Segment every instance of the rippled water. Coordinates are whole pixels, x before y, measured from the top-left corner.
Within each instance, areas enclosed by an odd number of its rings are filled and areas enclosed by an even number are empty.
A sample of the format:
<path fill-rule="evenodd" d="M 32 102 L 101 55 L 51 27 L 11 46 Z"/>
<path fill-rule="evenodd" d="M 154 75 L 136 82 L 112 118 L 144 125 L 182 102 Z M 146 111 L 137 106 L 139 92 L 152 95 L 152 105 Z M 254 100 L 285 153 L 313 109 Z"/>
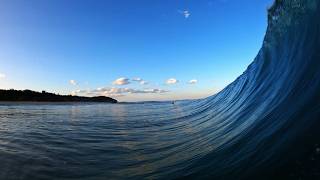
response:
<path fill-rule="evenodd" d="M 188 106 L 192 102 L 182 101 L 174 104 L 168 103 L 122 104 L 71 104 L 67 105 L 47 104 L 28 104 L 20 105 L 12 103 L 0 105 L 0 178 L 21 178 L 25 179 L 48 178 L 87 178 L 92 179 L 99 178 L 118 178 L 146 176 L 153 178 L 170 173 L 171 166 L 184 167 L 203 154 L 214 148 L 209 146 L 206 139 L 200 140 L 202 132 L 198 131 L 209 124 L 204 121 L 198 120 L 209 115 L 205 113 L 200 116 L 193 116 L 194 109 Z M 195 123 L 199 125 L 194 127 Z"/>

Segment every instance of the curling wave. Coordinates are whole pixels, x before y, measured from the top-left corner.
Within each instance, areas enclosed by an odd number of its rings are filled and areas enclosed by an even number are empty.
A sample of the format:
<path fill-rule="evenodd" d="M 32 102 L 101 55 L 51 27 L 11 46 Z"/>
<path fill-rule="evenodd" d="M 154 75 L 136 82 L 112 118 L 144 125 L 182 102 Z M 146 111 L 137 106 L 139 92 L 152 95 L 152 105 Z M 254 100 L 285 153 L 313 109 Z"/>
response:
<path fill-rule="evenodd" d="M 209 131 L 218 135 L 211 136 L 211 133 L 204 135 L 203 138 L 207 137 L 212 139 L 210 143 L 219 145 L 194 164 L 190 165 L 187 169 L 187 177 L 227 179 L 246 179 L 251 178 L 255 179 L 286 178 L 296 178 L 313 179 L 319 176 L 319 163 L 315 162 L 316 155 L 320 150 L 318 146 L 319 141 L 320 93 L 320 13 L 319 0 L 277 0 L 269 10 L 268 28 L 263 45 L 254 61 L 242 75 L 221 92 L 207 100 L 212 112 L 210 120 L 212 124 Z"/>

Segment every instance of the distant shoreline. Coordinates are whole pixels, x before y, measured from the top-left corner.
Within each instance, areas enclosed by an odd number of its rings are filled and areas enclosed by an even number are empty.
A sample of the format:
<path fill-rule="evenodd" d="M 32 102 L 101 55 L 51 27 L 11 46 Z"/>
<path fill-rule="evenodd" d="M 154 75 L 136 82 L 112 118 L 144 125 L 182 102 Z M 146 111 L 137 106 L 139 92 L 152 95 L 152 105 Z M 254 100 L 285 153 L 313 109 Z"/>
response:
<path fill-rule="evenodd" d="M 100 102 L 90 102 L 72 101 L 53 102 L 51 101 L 1 101 L 0 99 L 0 106 L 7 105 L 18 105 L 16 104 L 23 105 L 85 105 L 102 104 L 120 104 L 118 103 Z"/>
<path fill-rule="evenodd" d="M 80 96 L 64 95 L 59 95 L 51 93 L 45 92 L 46 91 L 39 92 L 28 90 L 16 90 L 10 89 L 12 90 L 0 90 L 0 103 L 23 103 L 21 102 L 30 103 L 117 103 L 119 102 L 115 99 L 108 97 L 103 96 L 89 97 Z"/>

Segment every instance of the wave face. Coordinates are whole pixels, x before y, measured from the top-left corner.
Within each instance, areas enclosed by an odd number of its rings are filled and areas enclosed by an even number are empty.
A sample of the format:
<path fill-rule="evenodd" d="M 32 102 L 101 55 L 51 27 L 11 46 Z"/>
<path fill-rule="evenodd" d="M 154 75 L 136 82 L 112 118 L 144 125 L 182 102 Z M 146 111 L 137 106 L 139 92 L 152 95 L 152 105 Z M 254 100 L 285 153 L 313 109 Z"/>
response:
<path fill-rule="evenodd" d="M 208 99 L 209 108 L 212 116 L 210 120 L 212 124 L 209 131 L 219 135 L 206 134 L 203 138 L 212 138 L 212 143 L 220 145 L 194 164 L 190 166 L 187 177 L 227 179 L 264 179 L 271 179 L 277 177 L 311 179 L 319 178 L 320 166 L 319 162 L 315 163 L 317 155 L 320 151 L 319 144 L 320 136 L 319 132 L 320 122 L 320 32 L 320 13 L 319 0 L 277 0 L 269 10 L 268 28 L 262 47 L 254 61 L 242 75 L 220 93 Z"/>
<path fill-rule="evenodd" d="M 269 20 L 267 32 L 262 47 L 254 61 L 243 74 L 218 94 L 201 100 L 191 101 L 180 101 L 175 104 L 167 103 L 121 104 L 114 105 L 94 104 L 48 105 L 26 105 L 4 104 L 0 105 L 0 179 L 143 179 L 184 179 L 188 178 L 207 179 L 299 179 L 319 179 L 320 167 L 320 130 L 320 2 L 316 0 L 277 0 L 269 11 Z"/>

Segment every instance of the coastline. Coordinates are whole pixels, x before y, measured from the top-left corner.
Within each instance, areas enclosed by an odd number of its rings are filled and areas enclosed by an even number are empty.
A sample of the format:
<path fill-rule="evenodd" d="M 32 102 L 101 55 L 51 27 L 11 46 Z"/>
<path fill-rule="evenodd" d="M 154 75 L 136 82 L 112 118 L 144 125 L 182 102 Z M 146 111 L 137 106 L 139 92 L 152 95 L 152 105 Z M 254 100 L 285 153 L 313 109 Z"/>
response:
<path fill-rule="evenodd" d="M 8 90 L 4 90 L 0 89 L 0 102 L 45 102 L 49 103 L 54 102 L 60 103 L 69 102 L 89 102 L 110 103 L 118 103 L 118 101 L 117 100 L 110 97 L 102 96 L 87 97 L 83 96 L 62 95 L 51 93 L 45 91 L 39 92 L 28 90 L 13 90 L 15 89 Z"/>
<path fill-rule="evenodd" d="M 13 105 L 81 105 L 88 104 L 86 105 L 97 104 L 117 104 L 119 103 L 103 102 L 94 102 L 76 101 L 0 101 L 0 106 Z"/>

